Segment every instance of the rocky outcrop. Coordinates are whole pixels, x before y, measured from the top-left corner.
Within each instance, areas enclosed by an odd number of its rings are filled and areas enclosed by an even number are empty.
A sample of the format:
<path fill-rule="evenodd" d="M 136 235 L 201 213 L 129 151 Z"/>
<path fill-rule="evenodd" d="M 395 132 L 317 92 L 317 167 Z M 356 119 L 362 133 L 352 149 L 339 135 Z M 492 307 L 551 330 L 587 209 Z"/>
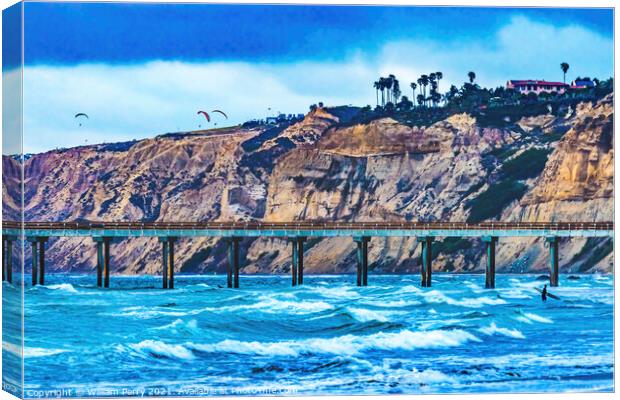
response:
<path fill-rule="evenodd" d="M 289 126 L 270 126 L 248 129 L 238 127 L 214 131 L 168 134 L 145 140 L 118 144 L 86 146 L 34 155 L 25 162 L 25 215 L 28 220 L 187 221 L 262 219 L 268 221 L 316 220 L 377 221 L 389 220 L 466 221 L 492 197 L 497 213 L 486 213 L 488 218 L 521 221 L 613 220 L 613 112 L 611 96 L 594 104 L 582 104 L 570 115 L 544 114 L 501 127 L 484 126 L 467 114 L 457 114 L 427 127 L 410 127 L 389 117 L 358 124 L 343 123 L 335 112 L 320 108 L 308 114 L 304 120 Z M 352 272 L 355 268 L 354 247 L 351 238 L 310 239 L 305 249 L 306 273 Z M 417 272 L 419 249 L 413 238 L 373 239 L 370 244 L 371 270 L 385 272 Z M 160 246 L 155 239 L 131 239 L 113 245 L 112 262 L 115 273 L 160 273 Z M 176 254 L 181 272 L 222 272 L 225 267 L 225 245 L 216 238 L 179 240 Z M 290 265 L 290 247 L 284 240 L 261 238 L 243 241 L 244 273 L 288 272 Z M 439 238 L 435 248 L 434 269 L 452 271 L 482 271 L 484 260 L 482 246 L 477 240 Z M 607 241 L 571 240 L 562 244 L 561 259 L 565 271 L 611 270 L 613 254 Z M 547 267 L 546 251 L 541 240 L 504 239 L 498 247 L 498 271 L 542 270 Z M 46 255 L 50 260 L 50 269 L 83 271 L 94 268 L 95 258 L 93 242 L 85 239 L 53 239 Z M 17 215 L 16 193 L 4 183 L 3 215 Z M 514 196 L 491 197 L 494 190 L 516 187 Z M 528 173 L 508 173 L 510 164 L 516 164 Z M 4 170 L 20 166 L 5 156 Z"/>
<path fill-rule="evenodd" d="M 523 199 L 522 204 L 527 205 L 564 201 L 574 201 L 581 202 L 599 198 L 606 199 L 611 198 L 613 194 L 613 177 L 614 173 L 613 158 L 613 100 L 610 96 L 595 105 L 588 103 L 579 105 L 572 126 L 559 143 L 555 152 L 549 159 L 548 163 L 535 188 Z"/>
<path fill-rule="evenodd" d="M 610 95 L 595 104 L 589 103 L 580 103 L 571 119 L 570 127 L 551 154 L 545 168 L 533 186 L 515 208 L 505 213 L 504 217 L 509 220 L 528 221 L 614 221 L 613 194 L 614 159 L 613 140 L 613 97 Z M 574 239 L 563 241 L 561 259 L 569 270 L 580 272 L 591 270 L 599 270 L 612 271 L 613 265 L 611 239 L 597 240 Z M 546 252 L 540 240 L 522 240 L 523 245 L 516 249 L 519 253 L 527 252 L 530 258 L 544 262 Z M 512 257 L 508 253 L 513 248 L 506 248 L 499 260 L 506 261 Z"/>

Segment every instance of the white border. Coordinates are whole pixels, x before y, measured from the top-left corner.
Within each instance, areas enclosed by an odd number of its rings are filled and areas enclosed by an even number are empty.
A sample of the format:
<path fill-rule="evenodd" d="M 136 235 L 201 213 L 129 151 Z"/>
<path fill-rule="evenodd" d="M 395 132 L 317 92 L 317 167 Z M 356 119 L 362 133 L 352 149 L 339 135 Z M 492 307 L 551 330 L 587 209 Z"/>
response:
<path fill-rule="evenodd" d="M 615 35 L 616 20 L 615 9 L 616 2 L 611 0 L 590 0 L 586 1 L 570 0 L 557 1 L 541 0 L 523 0 L 519 1 L 509 0 L 454 0 L 450 1 L 440 0 L 425 1 L 415 0 L 390 0 L 386 2 L 363 0 L 314 0 L 310 1 L 290 0 L 253 1 L 249 0 L 224 1 L 202 0 L 170 0 L 166 1 L 150 0 L 141 0 L 142 3 L 216 3 L 257 4 L 308 4 L 331 5 L 389 5 L 436 6 L 531 7 L 586 8 L 614 8 L 614 39 Z M 561 393 L 557 394 L 482 394 L 444 395 L 410 395 L 360 396 L 310 396 L 288 397 L 261 397 L 257 399 L 289 399 L 312 398 L 316 397 L 322 399 L 366 399 L 370 398 L 386 400 L 403 399 L 417 399 L 423 396 L 424 400 L 456 399 L 467 400 L 483 398 L 484 399 L 500 399 L 504 400 L 527 399 L 560 400 L 591 399 L 595 400 L 616 398 L 615 393 L 608 394 L 594 393 Z M 619 334 L 619 325 L 616 310 L 618 287 L 618 279 L 614 279 L 615 300 L 614 305 L 614 343 L 618 344 Z M 614 40 L 614 77 L 618 78 L 618 59 L 617 44 Z M 14 0 L 0 0 L 0 7 L 4 9 L 18 2 Z M 620 197 L 614 196 L 614 224 L 618 226 L 615 213 L 620 204 Z M 620 380 L 617 370 L 614 374 L 614 388 L 618 391 Z M 5 392 L 0 392 L 0 399 L 15 398 Z M 94 0 L 67 0 L 64 2 L 101 2 Z M 252 397 L 218 397 L 222 399 L 248 399 Z M 614 171 L 618 171 L 618 157 L 614 158 Z M 1 51 L 1 18 L 0 20 L 0 53 Z M 2 116 L 0 97 L 0 119 Z M 615 240 L 614 242 L 614 255 L 616 251 Z M 615 346 L 615 354 L 617 354 L 617 346 Z M 166 397 L 171 400 L 178 398 Z M 614 122 L 614 137 L 616 131 Z"/>

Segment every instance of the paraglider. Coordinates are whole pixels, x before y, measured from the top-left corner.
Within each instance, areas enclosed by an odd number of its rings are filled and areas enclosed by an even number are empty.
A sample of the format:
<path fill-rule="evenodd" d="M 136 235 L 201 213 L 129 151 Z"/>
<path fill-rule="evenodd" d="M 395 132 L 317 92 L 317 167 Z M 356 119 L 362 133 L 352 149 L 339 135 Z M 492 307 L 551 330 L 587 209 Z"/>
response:
<path fill-rule="evenodd" d="M 197 115 L 203 114 L 205 117 L 208 123 L 209 121 L 210 123 L 210 117 L 207 112 L 203 111 L 199 111 L 198 110 Z"/>
<path fill-rule="evenodd" d="M 216 110 L 218 109 L 214 110 L 213 109 L 212 113 L 219 113 L 223 115 L 227 120 L 228 118 L 227 114 L 220 110 Z"/>
<path fill-rule="evenodd" d="M 89 119 L 89 116 L 87 114 L 83 113 L 77 113 L 76 115 L 75 113 L 74 119 L 80 118 L 84 118 Z M 79 126 L 82 126 L 82 120 L 79 120 Z"/>

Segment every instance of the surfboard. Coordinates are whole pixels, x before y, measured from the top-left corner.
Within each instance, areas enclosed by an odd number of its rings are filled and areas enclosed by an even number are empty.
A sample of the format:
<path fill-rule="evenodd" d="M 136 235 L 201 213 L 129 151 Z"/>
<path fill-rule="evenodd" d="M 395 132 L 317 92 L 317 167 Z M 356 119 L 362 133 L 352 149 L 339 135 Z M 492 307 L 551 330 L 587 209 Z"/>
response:
<path fill-rule="evenodd" d="M 547 297 L 557 300 L 561 300 L 560 299 L 559 297 L 548 292 L 546 293 Z M 542 289 L 536 287 L 535 289 L 540 293 L 542 294 Z"/>

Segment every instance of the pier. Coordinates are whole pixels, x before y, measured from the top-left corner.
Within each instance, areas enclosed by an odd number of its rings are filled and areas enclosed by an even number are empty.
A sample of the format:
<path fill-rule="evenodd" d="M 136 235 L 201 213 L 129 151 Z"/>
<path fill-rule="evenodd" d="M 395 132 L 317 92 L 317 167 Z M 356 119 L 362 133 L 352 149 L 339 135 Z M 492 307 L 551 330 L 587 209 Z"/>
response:
<path fill-rule="evenodd" d="M 227 288 L 239 288 L 241 242 L 247 237 L 266 237 L 286 239 L 292 245 L 291 282 L 292 286 L 302 285 L 304 273 L 304 242 L 310 237 L 351 237 L 356 245 L 357 265 L 357 286 L 367 286 L 369 269 L 368 245 L 373 237 L 414 237 L 421 246 L 421 287 L 432 287 L 432 245 L 436 237 L 465 237 L 478 238 L 485 244 L 486 254 L 485 285 L 487 289 L 495 289 L 495 248 L 502 237 L 542 237 L 549 246 L 549 266 L 550 286 L 559 286 L 559 243 L 561 238 L 578 237 L 613 237 L 613 222 L 530 223 L 488 222 L 471 224 L 460 222 L 288 222 L 273 223 L 257 222 L 150 222 L 27 222 L 23 223 L 4 221 L 2 231 L 3 254 L 2 261 L 2 271 L 3 281 L 12 282 L 13 254 L 13 243 L 21 239 L 31 243 L 32 255 L 32 286 L 45 283 L 45 245 L 49 238 L 68 237 L 92 237 L 97 249 L 96 265 L 97 275 L 97 287 L 110 288 L 110 258 L 111 244 L 118 240 L 141 237 L 156 237 L 162 245 L 162 289 L 174 289 L 175 260 L 174 245 L 179 238 L 220 237 L 226 241 L 228 254 L 227 273 Z"/>

